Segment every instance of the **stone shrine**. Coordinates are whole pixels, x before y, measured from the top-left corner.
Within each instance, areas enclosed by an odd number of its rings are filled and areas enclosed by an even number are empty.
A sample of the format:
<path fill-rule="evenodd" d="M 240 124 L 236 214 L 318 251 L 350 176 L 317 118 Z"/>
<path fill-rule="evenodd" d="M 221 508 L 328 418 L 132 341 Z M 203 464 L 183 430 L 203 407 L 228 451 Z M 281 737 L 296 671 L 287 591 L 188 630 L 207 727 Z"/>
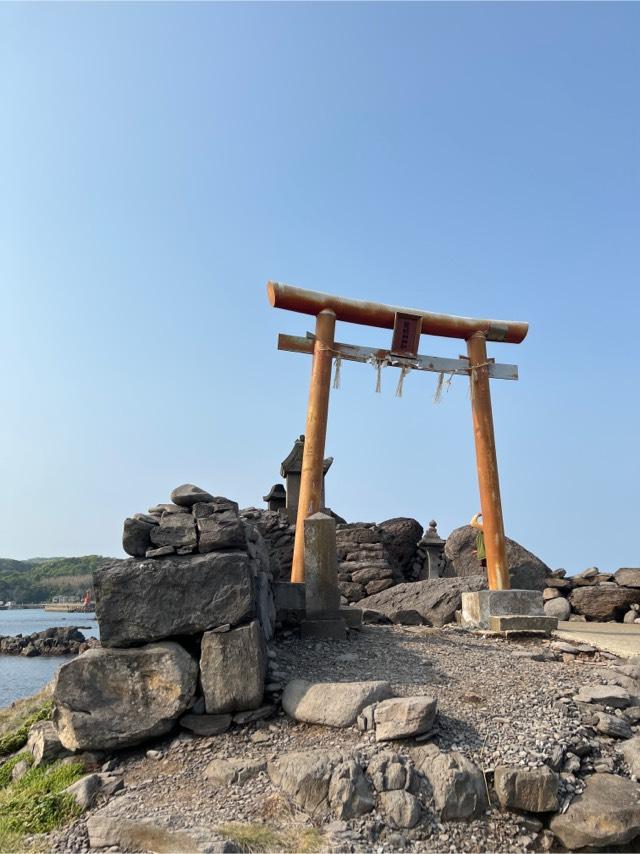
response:
<path fill-rule="evenodd" d="M 286 507 L 291 523 L 295 525 L 297 518 L 305 438 L 304 434 L 299 436 L 289 454 L 281 463 L 281 476 L 286 478 Z M 323 474 L 321 504 L 322 509 L 326 506 L 324 480 L 329 469 L 333 462 L 333 457 L 326 457 L 323 462 Z"/>

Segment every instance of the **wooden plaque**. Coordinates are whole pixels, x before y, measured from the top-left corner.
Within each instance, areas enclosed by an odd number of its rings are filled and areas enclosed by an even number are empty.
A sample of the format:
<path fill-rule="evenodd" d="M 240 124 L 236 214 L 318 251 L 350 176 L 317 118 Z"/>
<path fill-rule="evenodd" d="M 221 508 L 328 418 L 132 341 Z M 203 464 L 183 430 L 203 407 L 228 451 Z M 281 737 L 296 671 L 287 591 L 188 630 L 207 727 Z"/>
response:
<path fill-rule="evenodd" d="M 391 351 L 395 355 L 408 357 L 417 355 L 419 346 L 421 332 L 422 320 L 422 316 L 403 313 L 396 313 L 394 327 Z"/>

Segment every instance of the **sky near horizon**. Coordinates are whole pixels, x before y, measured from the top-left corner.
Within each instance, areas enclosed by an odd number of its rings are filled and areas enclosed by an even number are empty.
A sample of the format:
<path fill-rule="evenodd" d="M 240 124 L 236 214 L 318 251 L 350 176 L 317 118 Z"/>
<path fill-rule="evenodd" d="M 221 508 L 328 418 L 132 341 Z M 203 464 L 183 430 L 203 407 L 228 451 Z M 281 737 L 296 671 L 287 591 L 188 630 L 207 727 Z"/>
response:
<path fill-rule="evenodd" d="M 531 331 L 522 345 L 489 344 L 490 356 L 520 367 L 520 382 L 493 381 L 492 390 L 506 532 L 555 567 L 575 572 L 594 564 L 604 571 L 640 564 L 639 507 L 640 114 L 640 5 L 627 3 L 453 4 L 0 4 L 0 557 L 98 554 L 121 556 L 122 519 L 168 498 L 172 487 L 187 481 L 256 507 L 279 475 L 279 465 L 304 427 L 310 359 L 276 350 L 277 332 L 305 335 L 314 319 L 270 308 L 264 288 L 268 278 L 346 296 L 453 314 L 527 320 Z M 327 504 L 351 521 L 412 515 L 424 524 L 434 517 L 443 536 L 479 510 L 469 399 L 465 379 L 456 377 L 440 405 L 431 403 L 437 375 L 410 373 L 401 399 L 394 398 L 397 370 L 386 369 L 378 396 L 372 366 L 344 363 L 341 389 L 332 393 L 326 452 L 336 459 L 327 478 Z M 390 332 L 338 323 L 337 340 L 386 347 Z M 464 352 L 464 342 L 422 336 L 421 353 L 451 357 Z"/>

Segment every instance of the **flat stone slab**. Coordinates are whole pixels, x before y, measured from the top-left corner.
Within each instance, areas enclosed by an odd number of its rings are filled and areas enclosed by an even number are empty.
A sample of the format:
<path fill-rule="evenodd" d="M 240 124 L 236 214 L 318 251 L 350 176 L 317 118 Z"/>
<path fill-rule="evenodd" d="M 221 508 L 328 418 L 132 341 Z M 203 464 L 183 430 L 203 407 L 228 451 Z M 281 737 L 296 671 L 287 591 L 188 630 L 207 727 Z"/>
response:
<path fill-rule="evenodd" d="M 488 629 L 495 632 L 539 632 L 550 633 L 557 628 L 558 623 L 557 619 L 553 617 L 534 615 L 507 615 L 503 616 L 490 616 Z"/>
<path fill-rule="evenodd" d="M 636 624 L 562 621 L 558 625 L 558 629 L 554 632 L 554 636 L 570 642 L 591 644 L 598 649 L 625 658 L 640 656 L 640 625 Z"/>

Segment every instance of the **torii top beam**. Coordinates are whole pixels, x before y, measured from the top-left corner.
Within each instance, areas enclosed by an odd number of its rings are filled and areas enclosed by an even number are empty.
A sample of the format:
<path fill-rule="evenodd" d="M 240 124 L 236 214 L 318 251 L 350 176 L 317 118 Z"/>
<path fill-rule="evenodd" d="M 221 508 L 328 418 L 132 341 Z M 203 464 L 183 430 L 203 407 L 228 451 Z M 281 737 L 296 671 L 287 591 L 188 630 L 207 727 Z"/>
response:
<path fill-rule="evenodd" d="M 303 289 L 271 281 L 266 285 L 269 303 L 274 307 L 316 316 L 324 309 L 331 309 L 338 320 L 357 324 L 389 329 L 393 329 L 396 313 L 422 316 L 421 334 L 464 339 L 468 340 L 475 333 L 480 332 L 489 340 L 517 344 L 523 341 L 528 331 L 528 322 L 478 319 L 433 313 L 359 300 L 355 300 Z"/>

